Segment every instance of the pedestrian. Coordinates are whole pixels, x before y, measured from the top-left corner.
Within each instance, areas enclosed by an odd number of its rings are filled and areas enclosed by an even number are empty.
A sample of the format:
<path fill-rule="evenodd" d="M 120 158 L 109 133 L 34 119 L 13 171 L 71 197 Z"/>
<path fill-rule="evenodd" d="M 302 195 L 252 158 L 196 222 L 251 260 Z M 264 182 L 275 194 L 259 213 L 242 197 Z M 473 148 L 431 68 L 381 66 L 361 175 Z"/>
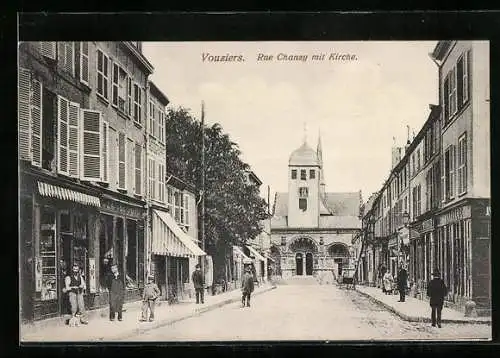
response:
<path fill-rule="evenodd" d="M 441 314 L 444 302 L 444 298 L 447 294 L 447 288 L 444 282 L 440 277 L 440 272 L 436 269 L 432 272 L 433 279 L 428 283 L 427 290 L 427 296 L 430 297 L 431 315 L 432 326 L 434 327 L 437 325 L 441 329 Z"/>
<path fill-rule="evenodd" d="M 400 298 L 398 302 L 405 302 L 405 298 L 407 286 L 408 282 L 407 283 L 408 275 L 404 265 L 401 265 L 401 268 L 398 274 L 397 280 L 399 295 L 400 293 Z"/>
<path fill-rule="evenodd" d="M 118 267 L 115 263 L 111 267 L 111 272 L 107 278 L 107 284 L 109 292 L 109 302 L 110 308 L 109 317 L 110 321 L 114 321 L 117 313 L 118 316 L 118 321 L 122 321 L 122 317 L 123 305 L 125 293 L 125 285 L 123 280 L 119 272 Z"/>
<path fill-rule="evenodd" d="M 65 287 L 62 292 L 68 293 L 72 316 L 70 320 L 75 320 L 78 313 L 80 319 L 80 323 L 87 324 L 86 315 L 83 292 L 86 288 L 85 280 L 77 263 L 74 263 L 73 265 L 71 274 L 67 275 L 65 278 Z"/>
<path fill-rule="evenodd" d="M 383 265 L 379 267 L 378 274 L 378 286 L 382 288 L 382 292 L 386 293 L 385 292 L 385 289 L 383 281 L 383 278 L 387 270 L 385 266 L 384 267 Z"/>
<path fill-rule="evenodd" d="M 143 295 L 142 313 L 141 322 L 146 322 L 148 314 L 148 308 L 150 313 L 149 318 L 149 322 L 154 321 L 155 310 L 155 306 L 157 298 L 159 297 L 161 293 L 156 283 L 154 283 L 154 276 L 150 275 L 148 278 L 148 283 L 145 285 Z"/>
<path fill-rule="evenodd" d="M 383 278 L 383 289 L 385 294 L 392 294 L 394 280 L 392 275 L 389 270 L 387 270 L 384 275 Z"/>
<path fill-rule="evenodd" d="M 203 275 L 201 271 L 201 265 L 197 264 L 195 268 L 195 270 L 192 275 L 192 281 L 195 289 L 196 297 L 196 304 L 200 304 L 198 303 L 204 304 L 204 279 Z"/>
<path fill-rule="evenodd" d="M 246 307 L 250 307 L 250 304 L 251 294 L 254 290 L 254 278 L 251 271 L 251 267 L 247 266 L 245 272 L 245 273 L 242 278 L 242 308 L 245 307 L 245 303 L 246 303 Z"/>

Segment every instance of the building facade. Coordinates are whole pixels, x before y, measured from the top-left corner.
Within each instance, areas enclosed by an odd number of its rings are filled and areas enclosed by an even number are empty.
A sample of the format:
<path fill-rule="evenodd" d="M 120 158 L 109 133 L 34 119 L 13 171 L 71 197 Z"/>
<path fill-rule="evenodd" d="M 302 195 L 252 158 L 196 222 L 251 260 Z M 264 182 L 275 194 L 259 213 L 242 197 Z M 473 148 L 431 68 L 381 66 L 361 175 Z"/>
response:
<path fill-rule="evenodd" d="M 286 277 L 318 274 L 325 271 L 333 272 L 335 277 L 342 275 L 342 268 L 350 264 L 353 258 L 352 245 L 352 239 L 359 232 L 361 225 L 359 216 L 361 201 L 361 192 L 338 193 L 326 192 L 325 180 L 323 170 L 321 140 L 318 141 L 317 151 L 312 150 L 304 139 L 304 144 L 290 155 L 287 173 L 289 191 L 285 192 L 277 192 L 275 200 L 275 211 L 271 221 L 271 244 L 270 253 L 275 263 L 276 269 L 282 277 Z"/>
<path fill-rule="evenodd" d="M 104 276 L 112 263 L 117 263 L 127 286 L 126 300 L 136 299 L 144 280 L 144 224 L 146 213 L 144 199 L 127 162 L 136 147 L 144 148 L 145 138 L 141 121 L 146 112 L 143 94 L 153 68 L 137 47 L 128 42 L 30 42 L 19 44 L 19 57 L 18 108 L 20 176 L 20 227 L 21 265 L 20 285 L 22 294 L 21 314 L 22 320 L 36 320 L 67 313 L 69 309 L 67 298 L 62 292 L 64 276 L 74 262 L 80 265 L 87 282 L 85 297 L 87 307 L 92 308 L 108 304 L 107 290 L 104 286 Z"/>

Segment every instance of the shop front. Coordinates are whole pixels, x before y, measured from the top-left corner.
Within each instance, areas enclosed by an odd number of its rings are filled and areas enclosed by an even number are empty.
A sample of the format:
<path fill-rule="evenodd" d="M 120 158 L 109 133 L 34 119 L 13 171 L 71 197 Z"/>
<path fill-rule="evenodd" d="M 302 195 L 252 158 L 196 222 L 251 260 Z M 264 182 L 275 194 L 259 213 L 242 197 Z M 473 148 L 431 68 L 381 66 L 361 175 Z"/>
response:
<path fill-rule="evenodd" d="M 144 264 L 145 252 L 144 221 L 146 212 L 143 201 L 125 197 L 121 198 L 108 194 L 103 194 L 101 201 L 100 215 L 98 229 L 98 238 L 96 248 L 96 257 L 95 268 L 98 279 L 97 292 L 95 305 L 104 306 L 108 304 L 108 289 L 106 285 L 106 277 L 111 271 L 111 266 L 116 264 L 123 279 L 126 287 L 125 301 L 139 300 L 141 291 L 144 286 L 145 276 Z"/>
<path fill-rule="evenodd" d="M 167 211 L 162 210 L 158 209 L 151 209 L 151 259 L 150 274 L 153 276 L 161 291 L 161 299 L 171 302 L 175 302 L 180 299 L 185 299 L 193 296 L 193 289 L 191 281 L 191 275 L 201 258 L 206 256 L 206 253 L 197 246 L 194 241 L 187 233 L 183 231 Z"/>
<path fill-rule="evenodd" d="M 64 279 L 74 263 L 79 265 L 85 278 L 87 288 L 84 294 L 86 306 L 92 309 L 96 290 L 96 274 L 95 267 L 96 255 L 94 243 L 97 231 L 97 222 L 101 203 L 97 193 L 81 185 L 53 177 L 35 177 L 25 176 L 21 187 L 20 206 L 21 274 L 21 314 L 24 321 L 40 320 L 70 313 L 70 309 L 67 295 L 63 293 Z"/>
<path fill-rule="evenodd" d="M 490 199 L 466 199 L 451 208 L 445 208 L 437 217 L 437 245 L 436 264 L 449 290 L 447 300 L 462 308 L 467 301 L 475 301 L 478 313 L 482 311 L 486 312 L 490 311 L 491 301 L 490 248 L 491 236 L 490 224 L 491 216 Z"/>

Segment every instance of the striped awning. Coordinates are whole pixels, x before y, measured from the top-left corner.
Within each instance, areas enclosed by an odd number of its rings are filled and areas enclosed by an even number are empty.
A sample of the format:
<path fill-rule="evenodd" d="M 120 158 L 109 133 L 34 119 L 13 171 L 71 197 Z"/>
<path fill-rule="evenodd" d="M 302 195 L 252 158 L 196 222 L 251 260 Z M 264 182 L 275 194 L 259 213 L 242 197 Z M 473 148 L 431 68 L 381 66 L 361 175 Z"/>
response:
<path fill-rule="evenodd" d="M 100 207 L 100 201 L 98 197 L 93 196 L 72 190 L 70 189 L 64 188 L 39 181 L 38 184 L 38 188 L 39 194 L 43 196 L 50 197 L 62 200 L 74 201 L 84 205 L 88 205 L 98 207 Z"/>
<path fill-rule="evenodd" d="M 249 250 L 252 256 L 253 255 L 257 260 L 262 261 L 264 261 L 265 263 L 266 259 L 263 256 L 252 247 L 250 246 L 246 246 Z"/>
<path fill-rule="evenodd" d="M 238 260 L 240 259 L 245 262 L 252 262 L 252 260 L 246 255 L 245 254 L 241 248 L 237 246 L 233 246 L 233 256 Z"/>
<path fill-rule="evenodd" d="M 193 257 L 204 256 L 207 254 L 195 244 L 192 238 L 183 231 L 177 224 L 169 213 L 154 209 L 153 211 L 152 224 L 153 231 L 152 244 L 152 254 L 179 257 Z"/>

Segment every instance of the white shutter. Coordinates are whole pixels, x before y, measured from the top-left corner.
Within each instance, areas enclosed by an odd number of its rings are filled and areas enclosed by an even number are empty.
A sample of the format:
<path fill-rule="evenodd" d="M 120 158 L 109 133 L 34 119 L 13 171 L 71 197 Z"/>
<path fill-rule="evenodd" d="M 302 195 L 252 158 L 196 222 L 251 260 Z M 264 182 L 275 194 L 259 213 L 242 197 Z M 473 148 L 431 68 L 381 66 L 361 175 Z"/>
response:
<path fill-rule="evenodd" d="M 79 178 L 80 172 L 80 157 L 79 159 L 80 152 L 79 148 L 80 146 L 80 135 L 79 131 L 80 115 L 80 107 L 78 103 L 69 102 L 69 140 L 68 144 L 69 156 L 69 175 L 76 178 Z"/>
<path fill-rule="evenodd" d="M 74 47 L 74 42 L 66 42 L 65 45 L 66 49 L 65 56 L 65 67 L 66 71 L 70 73 L 73 77 L 74 75 L 74 52 L 75 54 Z"/>
<path fill-rule="evenodd" d="M 119 67 L 117 63 L 113 63 L 112 69 L 112 105 L 114 106 L 118 106 L 118 91 L 119 71 Z"/>
<path fill-rule="evenodd" d="M 42 109 L 43 87 L 40 81 L 36 80 L 32 80 L 31 87 L 32 85 L 31 102 L 31 134 L 32 164 L 41 168 L 42 162 Z"/>
<path fill-rule="evenodd" d="M 126 190 L 126 138 L 124 133 L 120 132 L 118 134 L 118 162 L 117 160 L 118 166 L 118 184 L 117 186 L 119 189 Z"/>
<path fill-rule="evenodd" d="M 104 121 L 102 123 L 101 144 L 102 146 L 101 151 L 102 155 L 101 166 L 101 170 L 102 176 L 101 181 L 105 183 L 109 183 L 109 126 L 108 122 Z"/>
<path fill-rule="evenodd" d="M 40 42 L 40 50 L 42 55 L 48 58 L 56 60 L 56 42 Z"/>
<path fill-rule="evenodd" d="M 101 112 L 93 110 L 82 109 L 82 145 L 81 178 L 82 180 L 91 181 L 101 181 L 101 139 L 102 117 Z"/>
<path fill-rule="evenodd" d="M 142 195 L 142 149 L 141 145 L 136 143 L 135 146 L 135 163 L 134 168 L 135 166 L 135 173 L 134 171 L 135 177 L 135 194 L 140 195 Z"/>
<path fill-rule="evenodd" d="M 68 126 L 69 110 L 69 101 L 65 98 L 61 96 L 58 96 L 58 127 L 57 164 L 57 169 L 60 174 L 69 175 L 68 156 L 68 136 L 69 130 Z"/>
<path fill-rule="evenodd" d="M 89 43 L 87 42 L 81 42 L 80 45 L 80 81 L 85 84 L 89 86 L 89 52 L 90 54 L 89 47 Z"/>
<path fill-rule="evenodd" d="M 31 161 L 31 131 L 30 108 L 30 98 L 31 74 L 29 70 L 21 68 L 19 69 L 18 88 L 18 126 L 19 124 L 18 136 L 19 156 L 21 160 L 26 160 Z"/>
<path fill-rule="evenodd" d="M 128 116 L 132 116 L 133 111 L 132 110 L 133 101 L 132 100 L 132 89 L 133 91 L 132 84 L 132 80 L 130 76 L 127 79 L 127 112 Z"/>

